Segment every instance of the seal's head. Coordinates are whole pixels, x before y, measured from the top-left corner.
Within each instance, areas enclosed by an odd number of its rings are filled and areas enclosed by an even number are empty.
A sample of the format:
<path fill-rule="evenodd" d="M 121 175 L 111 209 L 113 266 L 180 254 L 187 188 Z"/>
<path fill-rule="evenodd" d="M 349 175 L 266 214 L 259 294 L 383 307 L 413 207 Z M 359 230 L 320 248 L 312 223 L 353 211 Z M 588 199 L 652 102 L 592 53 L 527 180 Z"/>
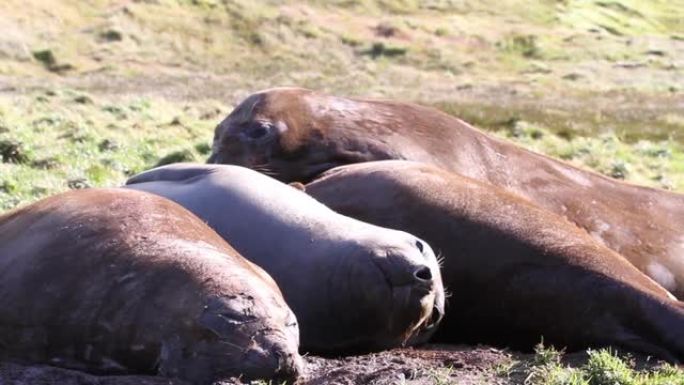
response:
<path fill-rule="evenodd" d="M 252 94 L 236 107 L 215 129 L 212 153 L 207 163 L 235 164 L 261 171 L 285 182 L 310 180 L 322 172 L 340 165 L 397 157 L 381 138 L 390 133 L 384 121 L 390 122 L 393 118 L 390 111 L 368 111 L 368 106 L 349 99 L 335 97 L 300 88 L 276 88 Z"/>
<path fill-rule="evenodd" d="M 303 340 L 316 341 L 316 346 L 308 346 L 311 350 L 321 354 L 360 353 L 422 343 L 432 335 L 444 314 L 445 295 L 437 259 L 428 244 L 410 234 L 398 231 L 378 228 L 373 234 L 359 242 L 335 252 L 339 255 L 345 254 L 343 258 L 337 258 L 335 265 L 322 272 L 327 278 L 327 283 L 319 289 L 323 298 L 317 302 L 324 303 L 315 313 L 316 323 L 302 324 Z M 309 310 L 309 316 L 315 315 Z"/>
<path fill-rule="evenodd" d="M 178 335 L 163 341 L 159 369 L 160 374 L 172 377 L 190 378 L 200 383 L 207 383 L 231 377 L 240 377 L 244 380 L 266 379 L 291 383 L 295 382 L 303 372 L 303 362 L 298 353 L 298 325 L 294 315 L 287 307 L 283 308 L 284 303 L 271 303 L 275 298 L 269 298 L 245 292 L 237 295 L 217 296 L 208 299 L 205 303 L 196 324 L 197 328 L 191 337 L 182 342 L 183 336 Z"/>
<path fill-rule="evenodd" d="M 189 326 L 185 333 L 168 334 L 161 343 L 158 371 L 161 375 L 190 379 L 195 383 L 207 383 L 232 377 L 240 377 L 244 380 L 268 379 L 280 382 L 294 383 L 303 373 L 304 363 L 298 353 L 299 341 L 299 327 L 295 315 L 285 302 L 279 289 L 270 276 L 257 266 L 243 259 L 238 264 L 214 271 L 215 276 L 204 282 L 194 282 L 201 288 L 197 290 L 206 294 L 195 305 L 197 310 L 192 319 L 187 319 L 188 314 L 178 314 L 178 319 L 185 319 Z M 202 257 L 206 258 L 213 251 L 205 249 Z M 225 258 L 224 254 L 217 253 L 214 258 Z M 234 290 L 225 290 L 230 286 L 235 286 Z M 245 275 L 239 270 L 246 270 Z"/>

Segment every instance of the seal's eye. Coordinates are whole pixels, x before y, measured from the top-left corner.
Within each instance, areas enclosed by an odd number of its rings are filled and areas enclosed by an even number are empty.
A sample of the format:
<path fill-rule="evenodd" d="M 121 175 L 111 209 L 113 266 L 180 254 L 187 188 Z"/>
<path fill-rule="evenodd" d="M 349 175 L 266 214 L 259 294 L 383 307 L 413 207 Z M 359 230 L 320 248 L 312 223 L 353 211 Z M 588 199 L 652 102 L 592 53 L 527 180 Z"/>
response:
<path fill-rule="evenodd" d="M 420 241 L 416 241 L 415 246 L 416 244 L 416 247 L 420 250 L 418 251 L 422 252 L 424 251 L 424 247 L 422 242 Z"/>
<path fill-rule="evenodd" d="M 270 125 L 266 124 L 259 124 L 251 127 L 247 130 L 246 135 L 251 139 L 259 139 L 264 137 L 269 133 L 270 129 Z"/>

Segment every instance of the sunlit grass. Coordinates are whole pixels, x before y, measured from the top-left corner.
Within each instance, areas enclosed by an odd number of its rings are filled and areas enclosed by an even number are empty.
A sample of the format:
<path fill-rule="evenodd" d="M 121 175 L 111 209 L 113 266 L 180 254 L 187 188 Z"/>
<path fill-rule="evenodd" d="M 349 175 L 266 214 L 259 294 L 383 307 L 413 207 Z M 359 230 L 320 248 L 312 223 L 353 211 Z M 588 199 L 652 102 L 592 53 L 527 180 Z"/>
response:
<path fill-rule="evenodd" d="M 159 99 L 126 98 L 119 100 L 104 100 L 66 90 L 40 93 L 26 97 L 0 98 L 0 143 L 13 143 L 17 154 L 0 162 L 0 208 L 5 209 L 71 188 L 94 186 L 117 186 L 129 176 L 153 166 L 163 158 L 180 151 L 184 156 L 170 159 L 189 161 L 201 161 L 208 155 L 211 136 L 217 119 L 227 112 L 219 103 L 197 105 L 172 103 Z"/>
<path fill-rule="evenodd" d="M 571 363 L 565 362 L 565 353 L 552 347 L 539 344 L 535 349 L 535 355 L 530 360 L 516 361 L 498 373 L 499 377 L 512 377 L 521 378 L 524 385 L 667 385 L 677 385 L 684 384 L 684 370 L 669 364 L 656 364 L 647 369 L 636 371 L 634 361 L 629 355 L 621 355 L 609 349 L 588 350 L 586 358 L 579 360 L 575 358 Z"/>

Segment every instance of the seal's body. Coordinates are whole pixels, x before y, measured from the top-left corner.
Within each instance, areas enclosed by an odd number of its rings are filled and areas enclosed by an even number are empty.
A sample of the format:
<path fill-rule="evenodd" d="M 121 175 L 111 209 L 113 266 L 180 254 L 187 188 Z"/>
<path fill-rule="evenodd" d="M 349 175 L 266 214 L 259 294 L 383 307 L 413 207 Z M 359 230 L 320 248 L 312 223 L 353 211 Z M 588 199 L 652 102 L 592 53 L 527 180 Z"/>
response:
<path fill-rule="evenodd" d="M 126 187 L 155 193 L 176 201 L 203 219 L 243 255 L 266 270 L 275 279 L 300 322 L 302 349 L 319 353 L 339 354 L 378 350 L 426 340 L 443 312 L 444 295 L 437 261 L 430 247 L 412 235 L 367 224 L 335 213 L 303 192 L 247 168 L 226 165 L 174 164 L 145 172 L 130 179 Z"/>
<path fill-rule="evenodd" d="M 158 374 L 199 383 L 207 383 L 229 377 L 295 380 L 302 366 L 298 351 L 298 332 L 296 320 L 273 280 L 261 269 L 243 258 L 220 237 L 191 213 L 175 203 L 152 194 L 118 189 L 94 189 L 63 193 L 0 216 L 0 335 L 2 358 L 44 363 L 98 373 L 121 373 Z"/>
<path fill-rule="evenodd" d="M 437 340 L 495 344 L 528 350 L 543 338 L 545 342 L 574 349 L 611 345 L 651 354 L 674 361 L 684 360 L 684 313 L 682 305 L 667 291 L 637 269 L 621 256 L 593 239 L 582 230 L 562 218 L 499 188 L 447 172 L 430 165 L 403 161 L 380 161 L 337 167 L 306 186 L 307 192 L 336 211 L 377 225 L 409 231 L 428 241 L 443 259 L 442 272 L 446 290 L 452 293 L 443 322 L 436 336 Z"/>
<path fill-rule="evenodd" d="M 429 163 L 453 172 L 500 187 L 526 198 L 539 206 L 563 216 L 588 232 L 597 240 L 626 257 L 631 263 L 679 297 L 684 299 L 684 195 L 627 184 L 524 149 L 512 143 L 491 137 L 462 121 L 435 109 L 408 103 L 335 97 L 303 89 L 283 88 L 259 92 L 247 98 L 217 127 L 210 163 L 233 163 L 264 171 L 285 182 L 308 181 L 321 172 L 339 165 L 386 159 L 402 159 Z"/>

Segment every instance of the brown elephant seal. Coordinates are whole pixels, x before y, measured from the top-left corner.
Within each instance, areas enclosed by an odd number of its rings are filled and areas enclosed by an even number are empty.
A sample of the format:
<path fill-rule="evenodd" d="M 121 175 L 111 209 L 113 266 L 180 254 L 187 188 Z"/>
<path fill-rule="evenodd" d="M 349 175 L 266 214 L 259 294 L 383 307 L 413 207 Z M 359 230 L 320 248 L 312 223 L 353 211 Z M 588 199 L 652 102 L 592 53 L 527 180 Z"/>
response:
<path fill-rule="evenodd" d="M 210 163 L 231 163 L 262 170 L 282 181 L 308 181 L 319 173 L 339 165 L 386 159 L 402 159 L 429 163 L 460 174 L 501 187 L 521 195 L 538 205 L 565 217 L 588 231 L 593 237 L 624 256 L 637 267 L 680 298 L 684 298 L 684 195 L 627 184 L 524 149 L 512 143 L 491 137 L 462 121 L 432 108 L 406 103 L 340 98 L 303 89 L 283 88 L 256 93 L 246 99 L 217 127 Z"/>
<path fill-rule="evenodd" d="M 428 165 L 404 161 L 380 161 L 337 167 L 306 186 L 307 192 L 336 211 L 375 224 L 411 232 L 428 241 L 443 259 L 442 272 L 446 290 L 452 293 L 444 319 L 436 336 L 436 340 L 487 343 L 525 349 L 530 348 L 543 337 L 545 342 L 574 349 L 610 345 L 654 355 L 674 361 L 684 361 L 684 307 L 667 291 L 637 269 L 621 256 L 593 239 L 585 232 L 561 217 L 499 188 Z"/>
<path fill-rule="evenodd" d="M 295 316 L 286 304 L 275 282 L 261 269 L 243 258 L 218 235 L 194 215 L 171 201 L 147 193 L 117 189 L 69 191 L 0 216 L 0 358 L 42 363 L 97 373 L 124 373 L 157 374 L 203 384 L 226 378 L 295 380 L 303 368 L 298 353 L 298 330 Z"/>
<path fill-rule="evenodd" d="M 434 329 L 443 312 L 444 296 L 438 264 L 432 250 L 424 241 L 404 232 L 380 228 L 337 214 L 303 192 L 250 169 L 226 165 L 175 164 L 147 171 L 131 178 L 126 187 L 159 194 L 181 204 L 204 220 L 244 256 L 263 268 L 275 279 L 300 323 L 301 345 L 304 350 L 322 354 L 344 354 L 379 350 L 424 341 Z"/>

